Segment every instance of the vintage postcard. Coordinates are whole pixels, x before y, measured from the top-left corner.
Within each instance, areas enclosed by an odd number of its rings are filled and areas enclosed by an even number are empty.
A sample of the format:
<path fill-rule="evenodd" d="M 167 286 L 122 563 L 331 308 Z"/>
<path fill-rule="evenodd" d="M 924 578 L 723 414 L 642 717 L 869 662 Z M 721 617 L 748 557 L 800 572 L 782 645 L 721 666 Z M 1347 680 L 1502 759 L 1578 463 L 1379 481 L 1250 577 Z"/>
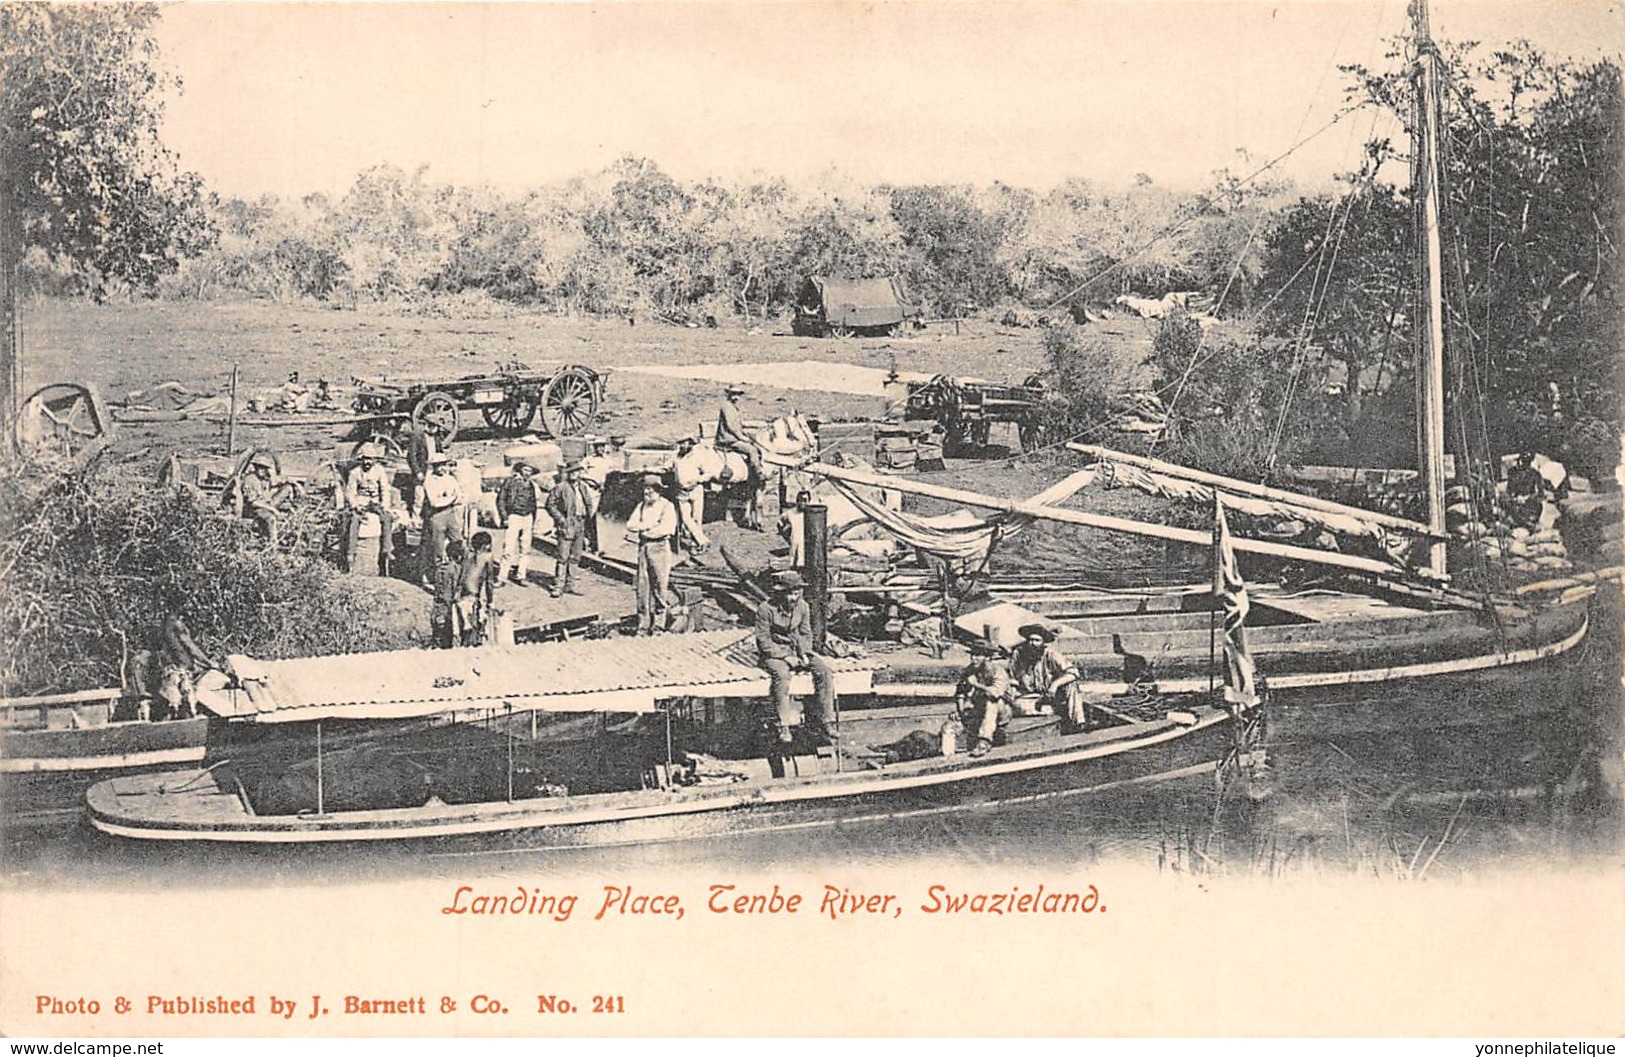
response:
<path fill-rule="evenodd" d="M 1622 15 L 1616 4 L 1411 0 L 967 3 L 1 4 L 0 300 L 6 441 L 0 476 L 0 1030 L 10 1036 L 1616 1036 L 1625 1026 L 1621 665 Z"/>

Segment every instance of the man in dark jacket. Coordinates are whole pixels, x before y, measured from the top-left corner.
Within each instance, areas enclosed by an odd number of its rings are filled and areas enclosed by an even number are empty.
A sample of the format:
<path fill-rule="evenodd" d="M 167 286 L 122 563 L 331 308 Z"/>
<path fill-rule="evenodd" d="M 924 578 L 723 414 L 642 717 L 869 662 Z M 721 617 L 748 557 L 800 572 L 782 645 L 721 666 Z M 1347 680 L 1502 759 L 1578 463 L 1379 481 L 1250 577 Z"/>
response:
<path fill-rule="evenodd" d="M 504 577 L 521 586 L 526 586 L 535 517 L 538 507 L 535 477 L 537 469 L 529 462 L 519 461 L 513 468 L 511 475 L 498 492 L 497 499 L 498 515 L 505 529 L 505 539 L 498 579 Z"/>
<path fill-rule="evenodd" d="M 803 711 L 802 726 L 816 740 L 831 741 L 826 721 L 834 709 L 833 670 L 825 659 L 814 653 L 809 607 L 803 598 L 805 579 L 792 569 L 773 577 L 771 597 L 757 608 L 755 634 L 760 666 L 769 673 L 778 739 L 782 744 L 791 741 L 790 727 L 794 725 L 795 709 L 790 697 L 790 682 L 794 672 L 807 671 L 812 675 L 815 692 L 814 701 Z"/>
<path fill-rule="evenodd" d="M 578 595 L 582 593 L 574 584 L 574 572 L 583 550 L 586 531 L 586 520 L 589 503 L 581 473 L 582 465 L 580 461 L 572 461 L 563 468 L 563 480 L 549 494 L 546 505 L 547 512 L 554 522 L 557 559 L 555 575 L 550 593 L 555 598 L 566 592 Z"/>
<path fill-rule="evenodd" d="M 406 453 L 410 478 L 409 493 L 403 497 L 407 511 L 417 511 L 420 500 L 420 492 L 429 473 L 433 457 L 438 452 L 439 447 L 434 437 L 423 424 L 411 419 L 406 440 Z"/>

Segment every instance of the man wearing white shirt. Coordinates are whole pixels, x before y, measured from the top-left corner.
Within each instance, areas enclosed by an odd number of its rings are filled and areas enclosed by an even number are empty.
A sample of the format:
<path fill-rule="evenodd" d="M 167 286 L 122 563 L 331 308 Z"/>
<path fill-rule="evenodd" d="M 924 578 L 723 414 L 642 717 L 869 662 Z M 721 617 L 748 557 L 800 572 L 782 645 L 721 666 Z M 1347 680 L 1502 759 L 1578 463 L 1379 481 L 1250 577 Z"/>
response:
<path fill-rule="evenodd" d="M 627 522 L 626 539 L 636 544 L 638 549 L 635 585 L 637 595 L 638 635 L 652 635 L 658 612 L 662 628 L 669 608 L 667 589 L 672 561 L 671 540 L 677 529 L 678 520 L 675 508 L 660 492 L 662 478 L 650 473 L 643 478 L 643 497 Z"/>
<path fill-rule="evenodd" d="M 447 541 L 454 539 L 462 542 L 461 508 L 465 498 L 453 473 L 454 467 L 450 456 L 442 452 L 431 456 L 430 472 L 420 489 L 419 513 L 422 518 L 423 534 L 421 548 L 425 582 L 429 582 L 433 571 L 445 555 Z"/>

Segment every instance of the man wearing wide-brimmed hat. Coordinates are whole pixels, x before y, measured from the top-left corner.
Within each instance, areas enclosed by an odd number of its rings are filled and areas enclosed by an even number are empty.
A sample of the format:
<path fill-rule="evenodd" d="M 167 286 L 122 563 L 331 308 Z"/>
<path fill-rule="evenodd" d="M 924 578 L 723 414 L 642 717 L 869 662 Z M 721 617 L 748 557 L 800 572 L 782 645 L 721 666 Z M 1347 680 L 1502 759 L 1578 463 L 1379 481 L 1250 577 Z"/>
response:
<path fill-rule="evenodd" d="M 511 474 L 499 490 L 496 503 L 499 519 L 505 530 L 504 544 L 499 571 L 499 580 L 504 577 L 521 586 L 526 586 L 535 519 L 538 508 L 537 469 L 531 462 L 520 460 L 513 465 Z"/>
<path fill-rule="evenodd" d="M 293 494 L 291 485 L 275 483 L 278 466 L 276 458 L 267 452 L 259 452 L 252 457 L 239 482 L 243 517 L 255 521 L 262 536 L 273 545 L 277 544 L 280 514 Z"/>
<path fill-rule="evenodd" d="M 437 452 L 430 457 L 430 472 L 420 488 L 419 512 L 423 522 L 422 551 L 424 579 L 427 583 L 446 552 L 446 545 L 449 540 L 463 541 L 461 510 L 464 498 L 454 473 L 453 459 L 445 452 Z"/>
<path fill-rule="evenodd" d="M 1022 640 L 1013 651 L 1009 663 L 1012 703 L 1017 713 L 1032 714 L 1052 711 L 1068 725 L 1080 725 L 1086 720 L 1086 709 L 1077 686 L 1078 672 L 1054 644 L 1058 634 L 1052 627 L 1039 623 L 1029 623 L 1017 629 Z"/>
<path fill-rule="evenodd" d="M 1007 699 L 1010 685 L 1003 650 L 995 644 L 984 639 L 978 639 L 970 644 L 971 663 L 961 674 L 956 692 L 956 708 L 968 731 L 975 733 L 969 755 L 976 757 L 985 755 L 1001 737 L 1002 729 L 1008 724 L 1012 713 Z"/>
<path fill-rule="evenodd" d="M 546 509 L 554 524 L 557 557 L 554 579 L 550 591 L 553 597 L 559 597 L 562 593 L 583 594 L 575 584 L 575 571 L 583 549 L 589 505 L 582 479 L 582 462 L 571 459 L 561 470 L 562 478 L 548 495 Z"/>
<path fill-rule="evenodd" d="M 636 587 L 638 635 L 651 635 L 658 624 L 662 630 L 669 610 L 668 583 L 672 561 L 672 538 L 678 527 L 678 517 L 674 506 L 662 493 L 664 482 L 658 474 L 645 474 L 642 480 L 642 499 L 628 519 L 624 538 L 637 545 Z"/>
<path fill-rule="evenodd" d="M 392 495 L 393 475 L 382 464 L 383 451 L 377 443 L 369 441 L 360 446 L 356 453 L 356 462 L 346 477 L 343 495 L 343 505 L 347 512 L 346 568 L 352 572 L 371 575 L 384 571 L 392 558 L 392 536 L 396 515 Z M 364 534 L 372 529 L 371 519 L 376 519 L 378 552 L 376 564 L 360 569 L 357 562 Z"/>
<path fill-rule="evenodd" d="M 597 514 L 609 473 L 624 464 L 624 458 L 609 454 L 609 440 L 600 436 L 591 439 L 589 443 L 589 453 L 583 457 L 581 479 L 587 500 L 586 529 L 586 546 L 594 554 L 601 553 L 601 544 L 598 537 Z"/>
<path fill-rule="evenodd" d="M 833 671 L 826 660 L 815 653 L 809 608 L 803 597 L 806 582 L 799 572 L 791 570 L 778 573 L 771 580 L 770 597 L 758 607 L 755 626 L 755 637 L 761 666 L 769 672 L 774 722 L 779 743 L 789 742 L 796 715 L 790 696 L 790 683 L 794 672 L 810 671 L 814 684 L 814 699 L 804 710 L 801 718 L 803 728 L 815 741 L 828 742 L 832 739 L 826 723 L 834 708 Z"/>
<path fill-rule="evenodd" d="M 749 435 L 738 402 L 746 390 L 741 386 L 732 382 L 723 389 L 727 401 L 720 408 L 713 445 L 717 451 L 735 451 L 745 456 L 748 462 L 751 480 L 760 480 L 762 476 L 760 457 L 757 447 Z"/>

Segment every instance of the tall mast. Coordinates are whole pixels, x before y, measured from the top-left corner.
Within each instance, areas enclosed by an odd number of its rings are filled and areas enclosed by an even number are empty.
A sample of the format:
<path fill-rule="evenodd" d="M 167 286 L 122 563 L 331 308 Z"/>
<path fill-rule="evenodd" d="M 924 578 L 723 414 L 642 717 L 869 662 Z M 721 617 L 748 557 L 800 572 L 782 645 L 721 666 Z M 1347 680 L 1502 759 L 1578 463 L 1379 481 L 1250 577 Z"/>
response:
<path fill-rule="evenodd" d="M 1426 0 L 1412 0 L 1411 8 L 1417 60 L 1414 76 L 1412 184 L 1418 210 L 1419 284 L 1416 373 L 1418 385 L 1417 421 L 1421 469 L 1426 489 L 1429 527 L 1437 534 L 1429 549 L 1429 566 L 1438 575 L 1446 573 L 1444 450 L 1445 426 L 1444 397 L 1444 344 L 1442 254 L 1440 230 L 1439 60 L 1431 38 Z"/>

